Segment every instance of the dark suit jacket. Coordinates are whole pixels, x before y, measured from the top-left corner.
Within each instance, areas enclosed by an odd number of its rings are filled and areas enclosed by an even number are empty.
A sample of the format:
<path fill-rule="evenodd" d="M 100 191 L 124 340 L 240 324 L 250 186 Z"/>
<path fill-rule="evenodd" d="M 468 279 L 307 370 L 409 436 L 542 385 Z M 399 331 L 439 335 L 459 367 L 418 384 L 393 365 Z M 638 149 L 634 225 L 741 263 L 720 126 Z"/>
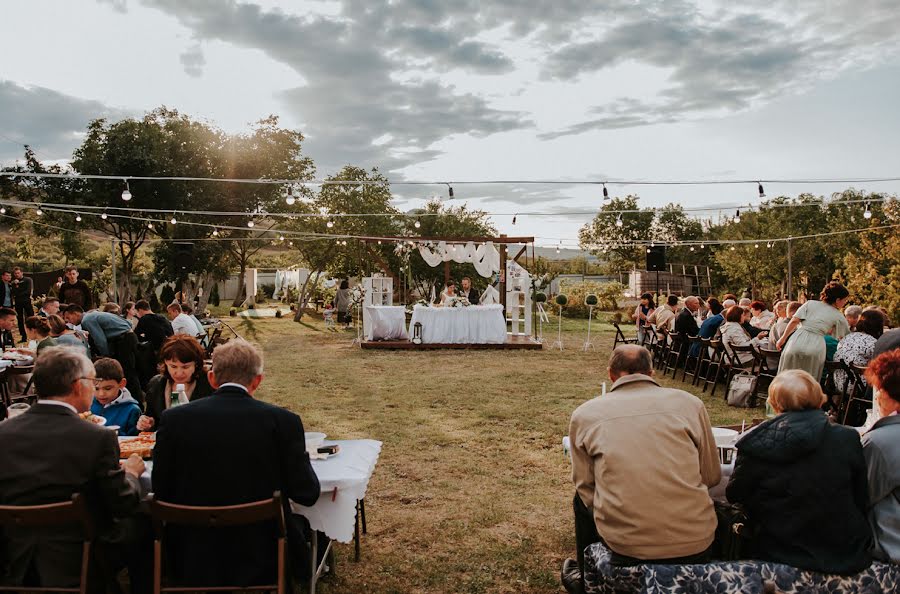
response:
<path fill-rule="evenodd" d="M 694 317 L 692 312 L 688 309 L 684 308 L 678 314 L 675 321 L 674 330 L 679 333 L 682 337 L 689 336 L 698 336 L 699 328 Z"/>
<path fill-rule="evenodd" d="M 480 294 L 473 286 L 468 292 L 465 296 L 470 303 L 474 305 L 478 305 L 480 298 Z"/>
<path fill-rule="evenodd" d="M 165 339 L 173 335 L 173 330 L 171 324 L 166 317 L 159 314 L 145 314 L 140 318 L 134 331 L 141 342 L 147 341 L 152 344 L 154 353 L 158 353 Z"/>
<path fill-rule="evenodd" d="M 100 534 L 108 534 L 114 530 L 112 519 L 131 515 L 137 510 L 140 499 L 140 487 L 137 479 L 125 473 L 119 466 L 119 450 L 116 433 L 82 420 L 68 408 L 46 404 L 36 404 L 24 414 L 0 424 L 0 503 L 7 505 L 35 505 L 68 501 L 75 492 L 81 492 L 86 498 Z M 82 534 L 79 528 L 64 529 L 9 531 L 6 535 L 11 584 L 19 584 L 29 570 L 36 572 L 44 586 L 77 586 L 80 572 Z"/>
<path fill-rule="evenodd" d="M 33 292 L 33 279 L 28 277 L 24 277 L 19 280 L 17 285 L 14 285 L 12 290 L 14 299 L 14 304 L 16 307 L 31 308 L 33 312 L 32 300 Z M 13 284 L 17 281 L 13 280 Z"/>
<path fill-rule="evenodd" d="M 254 399 L 241 389 L 230 386 L 216 391 L 213 395 L 166 411 L 161 416 L 154 455 L 153 486 L 156 499 L 179 504 L 215 506 L 239 504 L 271 498 L 274 491 L 281 491 L 288 515 L 288 498 L 307 506 L 315 504 L 321 489 L 306 452 L 304 430 L 300 418 L 290 411 Z M 187 585 L 214 584 L 237 586 L 272 582 L 276 569 L 275 528 L 271 524 L 234 528 L 202 529 L 172 528 L 165 534 L 169 574 Z"/>
<path fill-rule="evenodd" d="M 17 346 L 16 345 L 15 339 L 11 331 L 4 330 L 0 330 L 0 349 L 8 346 L 13 347 Z"/>
<path fill-rule="evenodd" d="M 12 308 L 15 306 L 14 295 L 13 287 L 11 283 L 8 285 L 0 280 L 0 307 L 5 303 L 7 297 L 7 293 L 9 294 L 10 304 L 8 307 Z"/>
<path fill-rule="evenodd" d="M 161 414 L 166 410 L 166 400 L 171 396 L 166 391 L 166 387 L 167 381 L 164 375 L 158 374 L 153 377 L 148 383 L 144 396 L 145 400 L 145 415 L 154 418 L 154 431 L 159 425 Z M 194 391 L 191 395 L 191 402 L 211 395 L 214 391 L 208 381 L 205 373 L 201 373 L 197 380 Z"/>

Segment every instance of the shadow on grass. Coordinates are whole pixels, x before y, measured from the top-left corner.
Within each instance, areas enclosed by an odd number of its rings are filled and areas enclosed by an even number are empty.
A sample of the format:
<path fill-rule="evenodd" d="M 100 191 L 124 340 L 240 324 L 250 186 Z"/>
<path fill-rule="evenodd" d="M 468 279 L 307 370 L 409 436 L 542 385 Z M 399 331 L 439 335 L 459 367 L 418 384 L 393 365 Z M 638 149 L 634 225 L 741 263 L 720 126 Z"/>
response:
<path fill-rule="evenodd" d="M 255 324 L 254 323 L 252 318 L 243 318 L 237 328 L 238 333 L 244 338 L 258 342 L 259 340 L 259 334 Z"/>
<path fill-rule="evenodd" d="M 322 329 L 315 326 L 309 323 L 305 322 L 301 320 L 297 321 L 294 322 L 310 330 L 317 332 L 322 332 Z"/>

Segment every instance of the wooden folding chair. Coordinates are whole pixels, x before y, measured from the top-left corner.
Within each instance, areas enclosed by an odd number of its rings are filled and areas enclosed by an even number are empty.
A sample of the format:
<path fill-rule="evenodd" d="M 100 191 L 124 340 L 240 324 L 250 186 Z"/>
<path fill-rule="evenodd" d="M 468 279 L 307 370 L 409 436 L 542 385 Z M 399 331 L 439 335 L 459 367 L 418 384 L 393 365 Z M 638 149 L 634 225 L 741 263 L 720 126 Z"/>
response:
<path fill-rule="evenodd" d="M 823 368 L 823 373 L 820 379 L 820 385 L 823 392 L 826 396 L 828 405 L 835 411 L 835 421 L 840 423 L 847 405 L 850 391 L 852 387 L 853 379 L 851 369 L 841 360 L 836 361 L 826 361 Z"/>
<path fill-rule="evenodd" d="M 707 366 L 707 370 L 702 390 L 702 394 L 706 392 L 707 387 L 712 387 L 711 392 L 712 396 L 715 391 L 715 387 L 718 380 L 720 371 L 725 362 L 725 357 L 724 348 L 721 343 L 721 339 L 712 339 L 709 343 L 710 348 L 712 349 Z"/>
<path fill-rule="evenodd" d="M 208 507 L 177 505 L 156 500 L 151 493 L 149 497 L 149 505 L 155 532 L 154 549 L 154 593 L 199 591 L 214 592 L 231 592 L 272 591 L 278 594 L 286 594 L 286 527 L 280 492 L 276 491 L 271 499 L 262 501 L 230 506 Z M 167 525 L 175 525 L 214 528 L 251 525 L 275 519 L 277 527 L 277 583 L 248 586 L 193 586 L 189 587 L 171 586 L 162 587 L 162 564 L 164 532 Z"/>
<path fill-rule="evenodd" d="M 703 339 L 698 336 L 687 336 L 686 354 L 683 367 L 682 382 L 685 382 L 688 375 L 692 376 L 692 386 L 699 372 L 701 358 L 703 349 Z M 691 353 L 695 351 L 695 355 Z"/>
<path fill-rule="evenodd" d="M 673 380 L 677 375 L 677 365 L 681 357 L 685 342 L 686 342 L 679 333 L 674 331 L 669 333 L 669 338 L 672 340 L 665 358 L 663 369 L 663 377 L 665 377 L 669 369 L 673 369 Z"/>
<path fill-rule="evenodd" d="M 655 350 L 653 362 L 656 369 L 660 369 L 664 366 L 670 347 L 668 330 L 664 328 L 662 329 L 653 329 L 656 337 L 655 344 Z"/>
<path fill-rule="evenodd" d="M 68 592 L 88 594 L 88 575 L 94 536 L 94 529 L 92 521 L 82 496 L 77 493 L 72 495 L 71 501 L 59 503 L 29 506 L 0 506 L 0 527 L 20 529 L 24 527 L 58 527 L 76 524 L 81 525 L 84 535 L 80 580 L 79 586 L 66 588 L 57 586 L 51 587 L 33 587 L 25 585 L 9 586 L 0 586 L 0 592 Z"/>
<path fill-rule="evenodd" d="M 863 380 L 863 376 L 866 370 L 866 366 L 858 366 L 851 363 L 848 367 L 850 376 L 847 382 L 850 386 L 848 392 L 849 396 L 846 400 L 846 404 L 843 408 L 841 419 L 841 423 L 846 425 L 853 403 L 873 405 L 872 398 L 867 397 L 868 387 Z"/>
<path fill-rule="evenodd" d="M 616 335 L 614 341 L 614 349 L 620 344 L 636 344 L 638 340 L 636 336 L 632 338 L 627 338 L 622 331 L 617 321 L 613 321 L 612 324 L 616 330 Z"/>
<path fill-rule="evenodd" d="M 650 350 L 652 354 L 654 351 L 654 346 L 656 343 L 656 333 L 654 328 L 650 325 L 644 324 L 641 329 L 642 329 L 642 338 L 641 345 Z"/>
<path fill-rule="evenodd" d="M 14 366 L 4 368 L 3 383 L 3 397 L 7 405 L 21 401 L 28 401 L 32 404 L 36 399 L 36 394 L 31 391 L 32 385 L 32 381 L 30 378 L 21 392 L 11 389 L 10 384 L 14 381 L 12 378 L 19 376 L 32 374 L 34 370 L 34 365 Z"/>

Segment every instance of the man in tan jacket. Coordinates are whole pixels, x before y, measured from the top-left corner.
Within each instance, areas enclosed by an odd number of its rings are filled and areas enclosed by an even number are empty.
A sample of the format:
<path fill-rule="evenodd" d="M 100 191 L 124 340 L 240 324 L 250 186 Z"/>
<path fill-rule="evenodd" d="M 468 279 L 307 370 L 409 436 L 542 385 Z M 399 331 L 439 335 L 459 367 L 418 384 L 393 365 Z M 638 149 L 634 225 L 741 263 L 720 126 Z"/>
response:
<path fill-rule="evenodd" d="M 585 547 L 601 539 L 612 552 L 612 563 L 619 564 L 704 562 L 707 558 L 718 521 L 707 489 L 718 484 L 721 477 L 721 467 L 707 412 L 701 400 L 685 391 L 660 387 L 653 378 L 649 351 L 637 345 L 623 345 L 614 350 L 609 362 L 609 377 L 614 382 L 609 393 L 584 403 L 573 413 L 570 424 L 570 437 L 574 484 L 576 489 L 574 501 L 578 561 L 567 560 L 563 567 L 563 584 L 571 593 L 581 587 Z"/>

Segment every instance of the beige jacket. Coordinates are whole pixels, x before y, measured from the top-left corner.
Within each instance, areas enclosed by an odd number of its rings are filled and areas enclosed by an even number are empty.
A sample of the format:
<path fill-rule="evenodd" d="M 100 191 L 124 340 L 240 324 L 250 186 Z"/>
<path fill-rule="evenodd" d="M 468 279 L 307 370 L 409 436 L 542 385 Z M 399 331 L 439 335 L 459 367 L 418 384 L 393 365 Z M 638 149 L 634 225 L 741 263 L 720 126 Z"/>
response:
<path fill-rule="evenodd" d="M 717 522 L 708 488 L 717 485 L 722 477 L 719 458 L 706 409 L 698 398 L 682 390 L 662 388 L 649 375 L 633 374 L 618 379 L 606 395 L 586 402 L 575 410 L 569 423 L 574 482 L 577 492 L 585 506 L 592 508 L 598 532 L 614 552 L 641 559 L 660 559 L 692 555 L 702 552 L 712 543 Z"/>
<path fill-rule="evenodd" d="M 671 331 L 674 325 L 674 321 L 676 316 L 675 312 L 667 305 L 664 305 L 657 308 L 648 318 L 648 324 L 655 326 L 657 330 L 665 329 Z"/>

